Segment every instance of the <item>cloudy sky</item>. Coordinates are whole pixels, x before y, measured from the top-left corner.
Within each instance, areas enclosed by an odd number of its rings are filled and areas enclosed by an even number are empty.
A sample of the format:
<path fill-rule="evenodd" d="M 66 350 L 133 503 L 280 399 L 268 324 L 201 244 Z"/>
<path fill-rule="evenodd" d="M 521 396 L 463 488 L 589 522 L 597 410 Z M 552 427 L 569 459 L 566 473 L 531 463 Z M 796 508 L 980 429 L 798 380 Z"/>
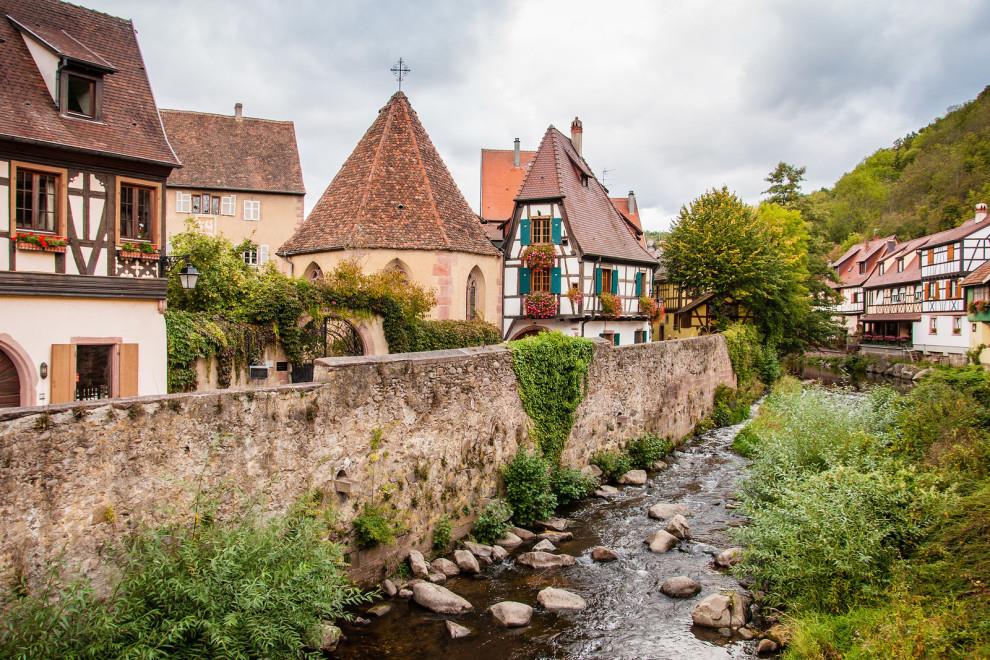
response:
<path fill-rule="evenodd" d="M 871 151 L 945 113 L 947 107 L 971 99 L 990 81 L 990 2 L 971 0 L 865 2 L 715 1 L 534 1 L 360 2 L 221 0 L 74 0 L 81 4 L 134 20 L 160 107 L 231 113 L 234 101 L 244 102 L 246 115 L 295 121 L 308 195 L 307 208 L 312 206 L 397 85 L 388 68 L 402 55 L 413 69 L 403 87 L 470 204 L 479 206 L 479 148 L 511 148 L 513 137 L 520 137 L 524 148 L 534 148 L 549 123 L 566 131 L 575 114 L 584 122 L 584 151 L 589 163 L 616 196 L 635 189 L 648 228 L 664 228 L 684 203 L 710 187 L 726 184 L 750 202 L 759 200 L 765 174 L 780 160 L 808 166 L 808 189 L 829 185 Z"/>

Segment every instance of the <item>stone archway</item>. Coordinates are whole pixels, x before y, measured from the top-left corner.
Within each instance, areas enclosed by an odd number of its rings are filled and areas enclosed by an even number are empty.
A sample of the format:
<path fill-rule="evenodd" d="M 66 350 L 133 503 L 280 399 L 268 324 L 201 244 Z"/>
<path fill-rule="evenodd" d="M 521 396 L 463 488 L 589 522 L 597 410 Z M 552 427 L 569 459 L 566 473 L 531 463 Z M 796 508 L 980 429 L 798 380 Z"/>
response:
<path fill-rule="evenodd" d="M 475 266 L 468 275 L 465 294 L 466 300 L 465 318 L 468 320 L 484 319 L 486 296 L 484 275 L 479 267 Z"/>
<path fill-rule="evenodd" d="M 26 406 L 35 405 L 35 394 L 37 382 L 37 376 L 30 358 L 17 342 L 7 334 L 0 334 L 0 408 Z"/>
<path fill-rule="evenodd" d="M 510 340 L 512 341 L 535 335 L 550 331 L 545 327 L 537 325 L 532 325 L 518 331 Z"/>
<path fill-rule="evenodd" d="M 303 275 L 304 279 L 310 282 L 316 282 L 323 279 L 324 275 L 322 270 L 318 264 L 312 261 L 306 268 Z"/>
<path fill-rule="evenodd" d="M 323 334 L 324 342 L 323 349 L 324 357 L 357 356 L 367 355 L 368 351 L 365 341 L 357 327 L 347 320 L 339 317 L 326 317 L 323 322 Z"/>

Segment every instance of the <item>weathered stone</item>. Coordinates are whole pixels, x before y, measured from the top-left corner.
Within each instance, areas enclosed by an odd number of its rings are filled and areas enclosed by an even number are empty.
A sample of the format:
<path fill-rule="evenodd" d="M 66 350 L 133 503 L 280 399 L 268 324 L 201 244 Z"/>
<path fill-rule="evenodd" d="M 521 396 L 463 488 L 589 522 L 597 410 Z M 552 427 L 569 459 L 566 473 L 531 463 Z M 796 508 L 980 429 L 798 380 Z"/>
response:
<path fill-rule="evenodd" d="M 413 576 L 420 578 L 425 579 L 429 577 L 429 568 L 422 553 L 416 550 L 409 551 L 408 560 Z"/>
<path fill-rule="evenodd" d="M 523 528 L 517 527 L 512 527 L 509 531 L 513 534 L 519 538 L 524 542 L 530 541 L 535 538 L 536 534 L 530 531 Z"/>
<path fill-rule="evenodd" d="M 391 598 L 397 596 L 398 590 L 394 583 L 391 579 L 385 579 L 382 583 L 381 587 L 386 596 Z"/>
<path fill-rule="evenodd" d="M 445 582 L 447 578 L 445 574 L 441 572 L 430 572 L 428 576 L 428 581 L 435 584 L 441 584 Z"/>
<path fill-rule="evenodd" d="M 591 552 L 591 556 L 594 561 L 603 562 L 610 562 L 618 559 L 617 553 L 613 550 L 604 546 L 595 546 Z"/>
<path fill-rule="evenodd" d="M 353 625 L 364 626 L 368 625 L 372 622 L 370 620 L 359 616 L 353 617 L 352 623 Z"/>
<path fill-rule="evenodd" d="M 602 471 L 599 467 L 595 465 L 589 464 L 581 468 L 581 474 L 587 477 L 595 479 L 600 479 L 602 475 Z"/>
<path fill-rule="evenodd" d="M 674 598 L 687 598 L 695 595 L 700 592 L 701 586 L 698 582 L 686 576 L 676 576 L 666 579 L 660 586 L 660 591 L 667 596 Z"/>
<path fill-rule="evenodd" d="M 473 633 L 469 628 L 446 619 L 445 626 L 451 639 L 457 639 L 469 636 Z"/>
<path fill-rule="evenodd" d="M 566 590 L 552 587 L 548 587 L 541 590 L 537 596 L 537 600 L 542 607 L 548 611 L 552 612 L 567 611 L 579 611 L 585 609 L 587 605 L 586 601 L 579 595 Z"/>
<path fill-rule="evenodd" d="M 746 624 L 748 620 L 749 608 L 749 598 L 737 592 L 712 594 L 706 597 L 697 604 L 692 611 L 692 619 L 695 625 L 717 629 L 723 627 L 737 628 Z"/>
<path fill-rule="evenodd" d="M 559 532 L 550 530 L 546 530 L 536 536 L 537 539 L 550 541 L 552 543 L 557 544 L 568 541 L 573 539 L 573 534 L 570 532 Z"/>
<path fill-rule="evenodd" d="M 618 482 L 619 484 L 628 485 L 644 485 L 647 480 L 647 474 L 645 470 L 635 469 L 637 470 L 630 470 L 619 477 Z"/>
<path fill-rule="evenodd" d="M 666 531 L 681 540 L 687 540 L 691 538 L 690 528 L 685 517 L 680 514 L 678 514 L 669 520 L 665 528 Z"/>
<path fill-rule="evenodd" d="M 764 638 L 758 643 L 756 651 L 758 655 L 769 655 L 778 651 L 780 647 L 778 643 L 768 638 Z"/>
<path fill-rule="evenodd" d="M 521 627 L 529 625 L 533 614 L 533 609 L 531 606 L 513 601 L 503 601 L 490 607 L 489 610 L 499 625 L 506 627 Z"/>
<path fill-rule="evenodd" d="M 460 573 L 459 567 L 451 560 L 444 558 L 438 558 L 431 562 L 432 571 L 444 574 L 446 576 L 451 577 Z"/>
<path fill-rule="evenodd" d="M 921 380 L 932 373 L 933 370 L 930 368 L 926 368 L 921 370 L 914 374 L 912 380 L 916 382 Z"/>
<path fill-rule="evenodd" d="M 503 547 L 495 544 L 492 548 L 491 560 L 494 562 L 500 562 L 504 560 L 508 555 L 508 551 Z"/>
<path fill-rule="evenodd" d="M 654 463 L 650 466 L 651 470 L 658 471 L 663 470 L 667 468 L 668 464 L 661 460 Z"/>
<path fill-rule="evenodd" d="M 483 568 L 490 566 L 494 563 L 491 557 L 481 557 L 476 557 L 480 567 Z"/>
<path fill-rule="evenodd" d="M 523 543 L 523 541 L 521 537 L 510 531 L 506 533 L 503 537 L 496 541 L 495 544 L 507 550 L 511 551 Z"/>
<path fill-rule="evenodd" d="M 342 633 L 340 628 L 330 623 L 323 623 L 321 626 L 321 637 L 320 650 L 327 652 L 331 652 L 335 651 L 341 637 Z"/>
<path fill-rule="evenodd" d="M 607 485 L 603 485 L 594 491 L 594 495 L 601 498 L 607 499 L 611 499 L 618 496 L 620 492 L 617 488 Z"/>
<path fill-rule="evenodd" d="M 474 574 L 480 573 L 480 567 L 477 559 L 473 554 L 466 550 L 459 549 L 454 551 L 454 561 L 459 569 L 464 572 Z"/>
<path fill-rule="evenodd" d="M 538 521 L 538 524 L 542 525 L 546 529 L 561 532 L 565 531 L 571 523 L 569 520 L 561 518 L 553 518 L 543 521 Z"/>
<path fill-rule="evenodd" d="M 389 603 L 380 603 L 373 606 L 367 610 L 367 613 L 377 618 L 382 617 L 390 611 L 392 607 Z"/>
<path fill-rule="evenodd" d="M 413 590 L 408 588 L 404 588 L 399 590 L 398 595 L 400 598 L 407 599 L 412 598 L 413 594 Z"/>
<path fill-rule="evenodd" d="M 660 530 L 651 534 L 645 541 L 649 546 L 650 551 L 656 553 L 666 553 L 675 547 L 678 543 L 678 539 L 664 530 Z"/>
<path fill-rule="evenodd" d="M 672 518 L 676 515 L 689 516 L 690 512 L 689 508 L 683 504 L 659 503 L 649 508 L 648 517 L 659 520 L 667 520 Z"/>
<path fill-rule="evenodd" d="M 470 541 L 464 541 L 463 544 L 466 549 L 477 557 L 482 558 L 491 558 L 492 546 L 472 542 Z"/>
<path fill-rule="evenodd" d="M 556 546 L 548 540 L 544 539 L 533 546 L 533 551 L 552 552 L 556 551 Z"/>
<path fill-rule="evenodd" d="M 740 637 L 745 640 L 750 640 L 754 639 L 759 635 L 756 631 L 751 628 L 747 627 L 741 627 L 737 632 Z"/>
<path fill-rule="evenodd" d="M 421 582 L 413 586 L 413 599 L 419 605 L 433 612 L 443 614 L 461 614 L 473 610 L 473 606 L 467 600 L 443 587 L 426 582 Z"/>
<path fill-rule="evenodd" d="M 521 564 L 536 569 L 554 568 L 574 565 L 575 559 L 573 556 L 565 554 L 554 554 L 538 551 L 532 551 L 520 555 L 516 561 Z"/>
<path fill-rule="evenodd" d="M 738 547 L 732 547 L 720 552 L 715 559 L 715 564 L 720 567 L 727 568 L 736 565 L 742 560 L 743 552 L 742 548 Z"/>

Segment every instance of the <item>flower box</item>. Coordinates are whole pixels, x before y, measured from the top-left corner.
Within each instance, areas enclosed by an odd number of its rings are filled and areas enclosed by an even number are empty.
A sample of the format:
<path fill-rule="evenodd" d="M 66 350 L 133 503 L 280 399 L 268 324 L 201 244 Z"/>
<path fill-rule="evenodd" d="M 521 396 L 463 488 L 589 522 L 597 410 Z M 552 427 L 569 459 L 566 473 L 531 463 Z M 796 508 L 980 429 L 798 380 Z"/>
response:
<path fill-rule="evenodd" d="M 542 292 L 536 292 L 526 296 L 524 304 L 526 317 L 537 319 L 546 319 L 556 317 L 558 310 L 558 304 L 556 296 L 553 294 Z"/>
<path fill-rule="evenodd" d="M 18 250 L 27 251 L 39 251 L 53 253 L 66 253 L 66 246 L 50 246 L 44 247 L 30 243 L 18 242 L 17 247 Z"/>
<path fill-rule="evenodd" d="M 38 234 L 21 232 L 17 234 L 15 238 L 17 249 L 25 251 L 40 251 L 54 253 L 65 253 L 68 242 L 64 237 L 46 234 Z"/>
<path fill-rule="evenodd" d="M 608 318 L 615 318 L 619 316 L 622 310 L 621 306 L 621 302 L 619 298 L 613 294 L 606 292 L 602 292 L 599 297 L 601 308 L 601 316 Z"/>
<path fill-rule="evenodd" d="M 141 242 L 125 242 L 117 245 L 117 253 L 120 258 L 125 259 L 150 260 L 158 260 L 160 257 L 160 252 L 157 246 L 151 243 Z"/>
<path fill-rule="evenodd" d="M 530 269 L 548 269 L 553 267 L 556 255 L 553 244 L 540 243 L 527 246 L 521 257 Z"/>
<path fill-rule="evenodd" d="M 159 252 L 148 253 L 137 251 L 131 251 L 117 250 L 118 257 L 125 259 L 154 260 L 158 260 L 160 256 Z"/>

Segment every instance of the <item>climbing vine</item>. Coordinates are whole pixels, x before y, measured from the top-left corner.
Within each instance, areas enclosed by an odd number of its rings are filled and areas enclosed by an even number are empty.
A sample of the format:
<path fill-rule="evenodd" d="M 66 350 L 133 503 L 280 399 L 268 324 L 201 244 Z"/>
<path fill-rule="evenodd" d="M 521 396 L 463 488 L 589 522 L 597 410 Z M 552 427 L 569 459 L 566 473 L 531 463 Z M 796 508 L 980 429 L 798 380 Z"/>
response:
<path fill-rule="evenodd" d="M 593 356 L 593 345 L 590 340 L 568 336 L 551 331 L 509 343 L 523 407 L 532 421 L 539 448 L 546 459 L 553 465 L 557 465 L 573 424 L 573 416 L 585 393 L 587 371 Z"/>

